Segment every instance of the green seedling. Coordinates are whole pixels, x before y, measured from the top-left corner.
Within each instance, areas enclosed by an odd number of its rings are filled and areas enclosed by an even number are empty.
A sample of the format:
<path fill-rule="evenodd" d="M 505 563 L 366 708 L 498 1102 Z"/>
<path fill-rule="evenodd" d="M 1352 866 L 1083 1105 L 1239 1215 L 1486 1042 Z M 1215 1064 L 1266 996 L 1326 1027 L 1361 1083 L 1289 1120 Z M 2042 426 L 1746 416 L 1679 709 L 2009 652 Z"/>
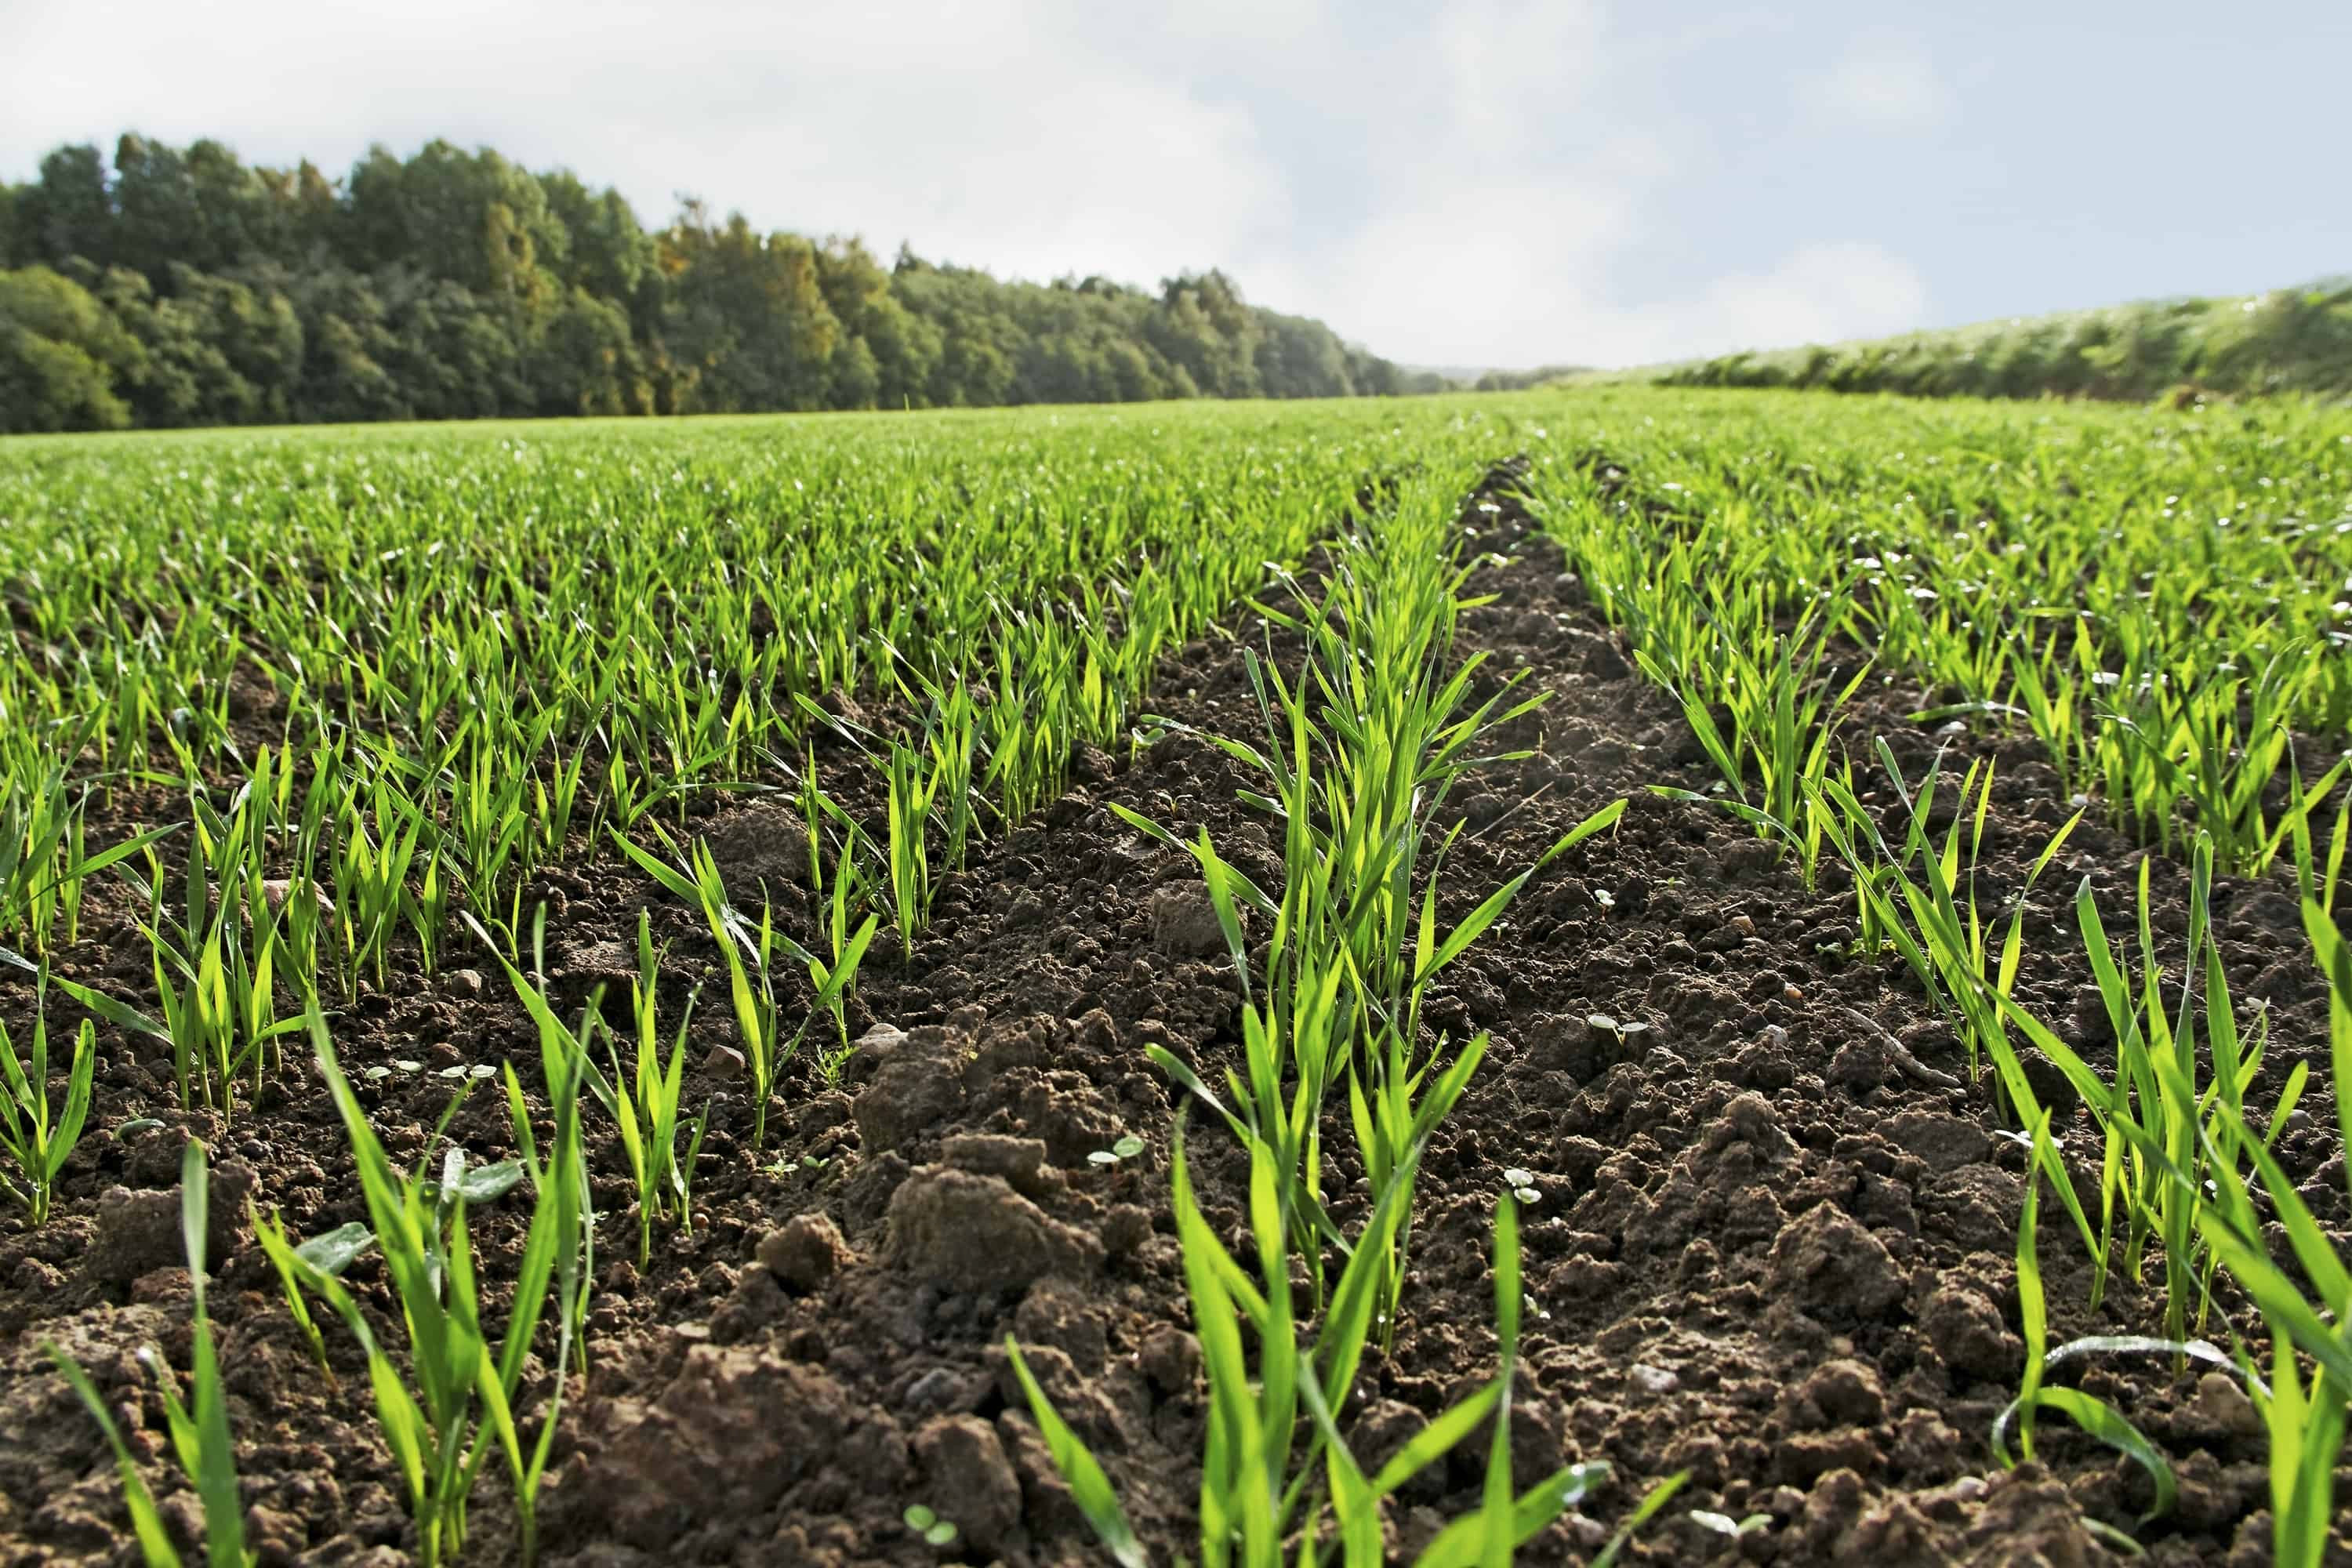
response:
<path fill-rule="evenodd" d="M 374 1235 L 364 1223 L 353 1220 L 297 1247 L 276 1211 L 266 1215 L 248 1199 L 249 1217 L 279 1282 L 281 1296 L 310 1351 L 314 1363 L 331 1383 L 335 1381 L 320 1333 L 292 1263 L 297 1255 L 311 1268 L 339 1279 L 351 1265 L 374 1246 Z"/>
<path fill-rule="evenodd" d="M 871 916 L 848 944 L 847 951 L 831 966 L 774 929 L 772 906 L 764 905 L 756 929 L 730 902 L 717 861 L 705 842 L 697 840 L 682 872 L 614 831 L 614 841 L 632 860 L 672 893 L 700 910 L 727 965 L 731 1000 L 754 1102 L 754 1149 L 763 1147 L 766 1119 L 780 1071 L 795 1056 L 817 1011 L 838 1013 L 844 994 L 851 985 L 876 925 Z M 782 1030 L 773 980 L 773 963 L 779 952 L 806 967 L 816 990 L 814 1007 L 788 1035 Z"/>
<path fill-rule="evenodd" d="M 26 1209 L 29 1224 L 37 1228 L 48 1219 L 56 1184 L 80 1141 L 89 1110 L 96 1054 L 94 1024 L 85 1019 L 75 1035 L 64 1102 L 53 1110 L 49 1092 L 50 1058 L 47 1013 L 47 970 L 43 965 L 37 980 L 34 1020 L 26 1056 L 21 1057 L 5 1024 L 0 1024 L 0 1148 L 18 1173 L 16 1181 L 0 1173 L 0 1191 Z"/>
<path fill-rule="evenodd" d="M 2031 1167 L 2017 1245 L 2018 1290 L 2026 1355 L 2021 1394 L 1995 1418 L 1990 1439 L 1995 1457 L 2006 1467 L 2032 1458 L 2035 1416 L 2045 1409 L 2065 1416 L 2081 1430 L 2110 1447 L 2139 1467 L 2150 1481 L 2154 1500 L 2142 1523 L 2161 1518 L 2172 1511 L 2178 1494 L 2177 1482 L 2166 1457 L 2124 1415 L 2104 1401 L 2077 1389 L 2048 1385 L 2047 1373 L 2077 1357 L 2099 1352 L 2165 1353 L 2229 1365 L 2226 1356 L 2200 1342 L 2104 1337 L 2084 1338 L 2053 1349 L 2047 1347 L 2044 1296 L 2038 1264 L 2036 1229 L 2041 1166 Z M 2048 1115 L 2042 1114 L 2032 1133 L 2038 1150 L 2049 1149 Z M 2017 1426 L 2021 1449 L 2012 1458 L 2006 1437 L 2012 1422 Z"/>
<path fill-rule="evenodd" d="M 582 1034 L 583 1067 L 589 1089 L 615 1121 L 638 1195 L 640 1268 L 649 1262 L 655 1219 L 667 1215 L 684 1231 L 690 1228 L 690 1182 L 708 1121 L 707 1110 L 695 1119 L 689 1131 L 682 1129 L 680 1110 L 685 1055 L 695 1000 L 690 996 L 679 1018 L 665 1060 L 657 1018 L 656 989 L 659 956 L 651 942 L 649 914 L 640 910 L 637 939 L 638 972 L 632 984 L 632 1011 L 635 1045 L 633 1068 L 625 1071 L 616 1037 L 607 1043 L 610 1077 L 595 1062 L 592 1043 L 597 1026 L 593 1011 Z M 676 1147 L 683 1130 L 688 1142 L 682 1157 Z"/>
<path fill-rule="evenodd" d="M 563 1378 L 558 1376 L 535 1440 L 524 1440 L 515 1410 L 528 1358 L 551 1294 L 557 1296 L 558 1367 L 571 1359 L 573 1317 L 570 1304 L 585 1277 L 577 1266 L 583 1168 L 579 1134 L 577 1050 L 545 1049 L 555 1128 L 549 1163 L 538 1170 L 537 1196 L 502 1336 L 493 1342 L 484 1323 L 467 1216 L 470 1194 L 512 1184 L 503 1173 L 471 1184 L 462 1150 L 448 1148 L 436 1178 L 400 1172 L 387 1157 L 342 1073 L 315 1005 L 308 1016 L 318 1066 L 346 1128 L 378 1250 L 400 1305 L 408 1342 L 406 1381 L 341 1278 L 268 1229 L 258 1233 L 275 1265 L 340 1315 L 366 1353 L 375 1411 L 416 1521 L 421 1561 L 435 1565 L 463 1548 L 467 1501 L 479 1470 L 494 1450 L 509 1462 L 522 1561 L 536 1560 L 536 1499 L 561 1409 Z"/>
<path fill-rule="evenodd" d="M 1130 1133 L 1122 1136 L 1109 1149 L 1093 1151 L 1087 1156 L 1089 1163 L 1099 1166 L 1115 1167 L 1143 1153 L 1147 1146 L 1142 1139 L 1135 1134 Z"/>
<path fill-rule="evenodd" d="M 903 1511 L 902 1519 L 907 1527 L 921 1538 L 927 1545 L 942 1548 L 953 1544 L 961 1532 L 952 1521 L 943 1519 L 926 1504 L 912 1504 Z"/>
<path fill-rule="evenodd" d="M 1753 1512 L 1738 1519 L 1713 1510 L 1689 1510 L 1685 1516 L 1704 1530 L 1735 1542 L 1768 1531 L 1772 1524 L 1771 1515 Z"/>
<path fill-rule="evenodd" d="M 1594 1013 L 1588 1016 L 1585 1021 L 1589 1028 L 1596 1033 L 1606 1034 L 1622 1048 L 1632 1037 L 1647 1031 L 1649 1025 L 1644 1021 L 1637 1019 L 1621 1020 L 1612 1015 Z"/>
<path fill-rule="evenodd" d="M 1262 1142 L 1253 1144 L 1252 1235 L 1260 1259 L 1257 1280 L 1228 1254 L 1197 1208 L 1187 1172 L 1181 1125 L 1171 1154 L 1178 1229 L 1208 1377 L 1210 1415 L 1201 1497 L 1201 1561 L 1204 1568 L 1274 1568 L 1295 1531 L 1314 1542 L 1328 1529 L 1347 1568 L 1374 1568 L 1385 1561 L 1381 1521 L 1383 1499 L 1493 1417 L 1483 1505 L 1443 1531 L 1415 1560 L 1418 1568 L 1475 1568 L 1510 1562 L 1514 1550 L 1584 1494 L 1592 1472 L 1574 1466 L 1520 1493 L 1511 1484 L 1508 1426 L 1521 1303 L 1516 1213 L 1507 1197 L 1496 1216 L 1495 1272 L 1500 1370 L 1495 1381 L 1435 1419 L 1375 1475 L 1367 1476 L 1351 1458 L 1331 1415 L 1356 1375 L 1372 1328 L 1379 1240 L 1402 1222 L 1418 1156 L 1383 1193 L 1321 1321 L 1301 1349 L 1301 1324 L 1292 1318 L 1275 1152 Z M 1144 1554 L 1100 1465 L 1055 1409 L 1010 1339 L 1007 1352 L 1057 1467 L 1108 1552 L 1126 1568 L 1141 1568 Z"/>

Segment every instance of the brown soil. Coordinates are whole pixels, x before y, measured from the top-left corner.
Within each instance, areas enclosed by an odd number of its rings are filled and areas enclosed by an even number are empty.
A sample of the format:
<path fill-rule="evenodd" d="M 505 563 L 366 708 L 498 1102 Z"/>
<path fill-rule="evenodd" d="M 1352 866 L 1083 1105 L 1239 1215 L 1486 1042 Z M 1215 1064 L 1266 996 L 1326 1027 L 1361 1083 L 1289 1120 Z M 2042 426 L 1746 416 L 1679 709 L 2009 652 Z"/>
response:
<path fill-rule="evenodd" d="M 1513 1447 L 1522 1485 L 1571 1459 L 1610 1461 L 1615 1479 L 1528 1546 L 1525 1563 L 1582 1562 L 1656 1479 L 1687 1469 L 1691 1484 L 1630 1554 L 1643 1563 L 2077 1563 L 2106 1556 L 2081 1518 L 2133 1529 L 2147 1484 L 2112 1452 L 2045 1421 L 2040 1466 L 2001 1472 L 1986 1437 L 2021 1369 L 2013 1259 L 2023 1157 L 1897 961 L 1848 957 L 1854 910 L 1833 872 L 1812 892 L 1725 814 L 1647 795 L 1645 784 L 1708 783 L 1670 702 L 1643 681 L 1501 487 L 1465 522 L 1512 563 L 1480 570 L 1463 641 L 1552 694 L 1513 738 L 1536 754 L 1486 769 L 1454 800 L 1472 826 L 1445 868 L 1444 914 L 1455 919 L 1591 810 L 1630 795 L 1623 824 L 1553 864 L 1446 980 L 1425 1016 L 1432 1030 L 1493 1033 L 1491 1054 L 1423 1163 L 1414 1262 L 1394 1354 L 1370 1359 L 1341 1422 L 1375 1459 L 1493 1370 L 1490 1219 L 1506 1168 L 1537 1173 L 1525 1236 L 1530 1313 Z M 1175 1093 L 1142 1052 L 1157 1042 L 1213 1078 L 1236 1056 L 1238 993 L 1191 859 L 1145 842 L 1105 809 L 1118 802 L 1277 882 L 1276 841 L 1234 792 L 1255 783 L 1206 742 L 1176 734 L 1127 757 L 1083 756 L 1070 792 L 1026 825 L 979 846 L 910 961 L 878 942 L 849 1024 L 867 1042 L 832 1084 L 804 1050 L 756 1152 L 721 985 L 703 987 L 693 1100 L 712 1105 L 690 1236 L 661 1236 L 641 1272 L 618 1148 L 598 1136 L 600 1249 L 589 1386 L 570 1404 L 544 1510 L 550 1556 L 572 1563 L 1066 1564 L 1104 1561 L 1048 1458 L 1000 1349 L 1007 1334 L 1111 1474 L 1157 1562 L 1191 1552 L 1203 1407 L 1166 1189 Z M 194 1131 L 215 1150 L 217 1212 L 242 1187 L 305 1237 L 363 1215 L 339 1127 L 315 1073 L 295 1063 L 230 1127 L 177 1110 L 167 1068 L 145 1045 L 103 1028 L 97 1120 L 47 1228 L 0 1227 L 0 1563 L 134 1561 L 102 1440 L 38 1351 L 50 1339 L 78 1354 L 134 1431 L 174 1528 L 192 1542 L 201 1515 L 166 1465 L 162 1404 L 131 1352 L 151 1342 L 184 1367 L 188 1339 L 174 1195 L 182 1139 Z M 413 1541 L 348 1335 L 324 1325 L 337 1381 L 312 1365 L 240 1215 L 215 1247 L 217 1318 L 254 1541 L 264 1563 L 403 1563 Z M 2173 1458 L 2180 1506 L 2137 1533 L 2157 1563 L 2267 1561 L 2263 1440 L 2242 1394 L 2160 1360 L 2088 1361 L 2062 1374 L 2120 1407 Z M 419 1062 L 361 1089 L 394 1157 L 414 1159 L 467 1066 L 530 1058 L 537 1039 L 490 956 L 458 947 L 428 976 L 416 960 L 333 1022 L 347 1068 Z M 586 857 L 533 889 L 548 903 L 549 976 L 567 1007 L 630 970 L 636 910 L 654 908 L 668 1019 L 717 962 L 698 919 L 625 866 Z M 2273 1042 L 2257 1104 L 2303 1059 L 2324 1079 L 2325 1005 L 2289 890 L 2230 881 L 2218 892 L 2226 965 L 2242 1013 L 2266 1003 Z M 2031 899 L 2023 998 L 2096 1063 L 2107 1058 L 2070 912 L 2084 874 L 2124 931 L 2140 850 L 2087 822 Z M 1939 745 L 2002 758 L 1980 887 L 1997 906 L 2069 809 L 2029 744 L 1909 723 L 1918 693 L 1881 689 L 1850 713 L 1851 741 L 1885 734 L 1916 778 Z M 2053 1339 L 2159 1327 L 2161 1282 L 2119 1277 L 2095 1319 L 2080 1246 L 2050 1205 L 2042 1232 Z M 789 925 L 803 851 L 789 799 L 751 799 L 702 820 L 735 888 L 767 880 Z M 1196 646 L 1163 669 L 1154 710 L 1202 730 L 1256 734 L 1238 647 Z M 1393 1518 L 1400 1559 L 1477 1499 L 1479 1443 L 1412 1485 Z M 98 898 L 65 969 L 146 1001 L 144 943 Z M 2325 1221 L 2344 1223 L 2332 1106 L 2315 1095 L 2279 1144 Z M 1198 1122 L 1189 1146 L 1212 1223 L 1240 1229 L 1242 1159 L 1222 1130 Z M 506 1561 L 511 1531 L 495 1465 L 476 1500 L 467 1562 Z M 458 1110 L 450 1133 L 480 1159 L 509 1152 L 504 1104 L 483 1091 Z M 517 1255 L 519 1198 L 475 1216 L 491 1279 Z M 2062 1131 L 2084 1190 L 2095 1194 L 2097 1143 L 2071 1104 Z M 1734 1547 L 1686 1520 L 1687 1507 L 1772 1521 Z M 961 1527 L 955 1548 L 926 1547 L 899 1518 L 919 1502 Z M 2180 940 L 2182 869 L 2159 861 L 2158 931 Z M 397 1307 L 365 1262 L 352 1278 L 396 1343 Z M 1352 1136 L 1334 1126 L 1329 1188 L 1353 1187 Z M 0 999 L 12 1027 L 27 1016 L 30 987 L 10 974 Z M 2224 1281 L 2208 1335 L 2247 1324 Z M 1148 1151 L 1110 1167 L 1087 1159 L 1132 1132 Z M 845 749 L 828 763 L 845 796 L 865 809 Z M 1622 1037 L 1586 1024 L 1594 1012 L 1648 1026 Z"/>

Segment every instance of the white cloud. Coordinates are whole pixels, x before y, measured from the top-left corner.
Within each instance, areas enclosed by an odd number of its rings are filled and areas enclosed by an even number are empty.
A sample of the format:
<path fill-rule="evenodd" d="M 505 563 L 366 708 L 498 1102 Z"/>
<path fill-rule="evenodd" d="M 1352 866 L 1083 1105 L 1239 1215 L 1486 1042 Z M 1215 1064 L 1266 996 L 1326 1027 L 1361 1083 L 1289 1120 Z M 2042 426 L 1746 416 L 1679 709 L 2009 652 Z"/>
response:
<path fill-rule="evenodd" d="M 1395 321 L 1381 350 L 1406 363 L 1465 366 L 1528 366 L 1548 363 L 1622 365 L 1886 334 L 1916 327 L 1926 316 L 1928 291 L 1916 268 L 1880 247 L 1854 242 L 1801 246 L 1765 270 L 1723 276 L 1687 294 L 1626 300 L 1604 279 L 1608 262 L 1630 215 L 1604 205 L 1522 204 L 1518 209 L 1549 247 L 1484 248 L 1458 238 L 1463 214 L 1510 208 L 1511 194 L 1492 191 L 1464 195 L 1459 206 L 1397 219 L 1365 235 L 1330 282 L 1333 321 L 1388 315 Z M 1454 271 L 1440 287 L 1426 280 L 1449 266 Z M 1393 308 L 1400 298 L 1414 301 L 1408 311 Z"/>
<path fill-rule="evenodd" d="M 1919 325 L 1927 306 L 1927 288 L 1916 268 L 1878 246 L 1860 243 L 1829 243 L 1802 246 L 1766 274 L 1728 276 L 1711 283 L 1697 300 L 1663 311 L 1649 337 L 1655 347 L 1628 363 L 1667 356 L 1678 342 L 1708 345 L 1708 352 L 1781 347 L 1893 333 Z"/>
<path fill-rule="evenodd" d="M 1405 363 L 1429 364 L 1532 364 L 1558 353 L 1550 345 L 1578 342 L 1592 323 L 1579 279 L 1591 276 L 1633 227 L 1624 194 L 1605 184 L 1500 181 L 1437 190 L 1365 222 L 1307 279 L 1276 272 L 1271 281 L 1287 293 L 1314 287 L 1336 330 L 1370 341 L 1379 351 Z"/>
<path fill-rule="evenodd" d="M 1934 127 L 1948 121 L 1958 109 L 1957 100 L 1923 46 L 1915 40 L 1890 36 L 1856 39 L 1832 66 L 1801 84 L 1801 106 L 1828 119 L 1866 128 L 1887 130 L 1915 130 Z"/>
<path fill-rule="evenodd" d="M 1522 148 L 1545 127 L 1547 107 L 1587 96 L 1606 33 L 1606 15 L 1594 0 L 1456 0 L 1444 8 L 1433 28 L 1431 65 L 1451 114 L 1455 139 L 1491 153 Z"/>

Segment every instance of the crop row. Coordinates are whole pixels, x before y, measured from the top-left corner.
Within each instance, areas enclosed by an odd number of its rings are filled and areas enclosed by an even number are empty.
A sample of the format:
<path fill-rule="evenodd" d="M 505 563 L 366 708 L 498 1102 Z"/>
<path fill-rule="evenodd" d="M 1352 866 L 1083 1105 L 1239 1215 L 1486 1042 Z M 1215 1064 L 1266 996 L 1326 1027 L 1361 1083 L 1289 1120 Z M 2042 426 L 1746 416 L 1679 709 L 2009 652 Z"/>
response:
<path fill-rule="evenodd" d="M 515 1425 L 525 1359 L 546 1314 L 575 1343 L 595 1234 L 581 1151 L 583 1099 L 599 1103 L 635 1178 L 639 1258 L 663 1225 L 685 1224 L 703 1120 L 680 1106 L 687 1019 L 658 1016 L 656 952 L 642 920 L 629 1041 L 614 1039 L 596 1003 L 567 1023 L 541 994 L 543 910 L 524 904 L 532 872 L 560 859 L 615 856 L 701 913 L 725 964 L 736 1044 L 751 1078 L 755 1149 L 782 1068 L 828 1011 L 831 1061 L 848 1047 L 841 1005 L 882 924 L 909 949 L 928 919 L 937 876 L 961 867 L 971 843 L 1050 797 L 1076 747 L 1118 744 L 1157 658 L 1352 514 L 1416 517 L 1424 534 L 1465 480 L 1457 453 L 1497 444 L 1486 421 L 1426 421 L 1413 433 L 1351 410 L 1253 423 L 1184 410 L 1141 426 L 1111 417 L 812 426 L 821 437 L 779 447 L 773 423 L 700 430 L 688 451 L 613 430 L 452 434 L 350 446 L 329 440 L 27 446 L 1 487 L 14 652 L 0 677 L 7 713 L 0 938 L 37 984 L 30 1049 L 8 1048 L 7 1145 L 36 1224 L 91 1116 L 92 1022 L 53 1075 L 47 1012 L 52 991 L 170 1061 L 181 1104 L 227 1126 L 307 1044 L 342 1112 L 369 1204 L 369 1223 L 300 1242 L 254 1215 L 305 1334 L 322 1303 L 356 1335 L 428 1563 L 459 1547 L 472 1480 L 491 1453 L 506 1454 L 527 1555 L 538 1477 L 562 1395 L 560 1375 L 527 1446 Z M 504 1069 L 520 1161 L 395 1171 L 377 1142 L 333 1049 L 331 1010 L 385 986 L 395 950 L 431 970 L 467 934 L 501 964 L 542 1035 L 536 1082 Z M 783 931 L 763 889 L 732 889 L 688 826 L 709 794 L 750 788 L 798 804 L 823 929 Z M 515 1185 L 527 1170 L 538 1199 L 506 1330 L 494 1342 L 481 1322 L 465 1210 Z M 215 1372 L 200 1354 L 180 1457 L 205 1499 L 215 1561 L 242 1560 Z M 149 949 L 152 984 L 135 994 L 50 972 L 51 955 L 79 949 L 83 902 L 94 893 L 127 911 Z M 885 804 L 877 823 L 828 795 L 806 742 L 817 725 L 864 752 Z M 340 1277 L 374 1250 L 396 1282 L 407 1343 L 388 1356 Z M 1410 777 L 1380 779 L 1375 833 L 1418 832 Z M 170 1551 L 126 1465 L 142 1543 L 160 1562 Z M 190 1163 L 191 1267 L 202 1268 L 202 1164 Z M 539 1160 L 530 1100 L 553 1120 L 547 1162 Z"/>

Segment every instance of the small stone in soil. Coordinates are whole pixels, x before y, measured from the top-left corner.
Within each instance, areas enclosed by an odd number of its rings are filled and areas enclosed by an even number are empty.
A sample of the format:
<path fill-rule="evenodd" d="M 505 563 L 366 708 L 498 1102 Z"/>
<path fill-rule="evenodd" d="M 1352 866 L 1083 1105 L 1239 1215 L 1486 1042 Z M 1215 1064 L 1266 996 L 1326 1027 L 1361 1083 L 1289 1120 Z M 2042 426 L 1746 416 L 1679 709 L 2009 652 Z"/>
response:
<path fill-rule="evenodd" d="M 1944 1363 L 1958 1373 L 1997 1381 L 2015 1376 L 2022 1356 L 2021 1341 L 2007 1329 L 1997 1308 L 1980 1293 L 1955 1283 L 1938 1288 L 1920 1313 L 1920 1328 Z"/>
<path fill-rule="evenodd" d="M 961 1400 L 966 1392 L 963 1383 L 947 1368 L 938 1367 L 922 1373 L 907 1390 L 904 1402 L 909 1410 L 918 1414 L 930 1414 L 948 1410 Z"/>
<path fill-rule="evenodd" d="M 1137 1354 L 1138 1365 L 1152 1384 L 1165 1394 L 1188 1395 L 1193 1392 L 1202 1371 L 1202 1348 L 1194 1336 L 1172 1324 L 1160 1322 L 1148 1331 Z"/>
<path fill-rule="evenodd" d="M 2263 1418 L 2237 1379 L 2225 1373 L 2215 1371 L 2205 1373 L 2199 1381 L 2195 1407 L 2199 1415 L 2222 1430 L 2239 1437 L 2254 1438 L 2262 1436 L 2266 1429 Z"/>
<path fill-rule="evenodd" d="M 1643 1363 L 1636 1363 L 1630 1370 L 1629 1375 L 1633 1384 L 1644 1393 L 1654 1396 L 1661 1396 L 1674 1393 L 1679 1386 L 1679 1377 L 1672 1371 Z"/>

